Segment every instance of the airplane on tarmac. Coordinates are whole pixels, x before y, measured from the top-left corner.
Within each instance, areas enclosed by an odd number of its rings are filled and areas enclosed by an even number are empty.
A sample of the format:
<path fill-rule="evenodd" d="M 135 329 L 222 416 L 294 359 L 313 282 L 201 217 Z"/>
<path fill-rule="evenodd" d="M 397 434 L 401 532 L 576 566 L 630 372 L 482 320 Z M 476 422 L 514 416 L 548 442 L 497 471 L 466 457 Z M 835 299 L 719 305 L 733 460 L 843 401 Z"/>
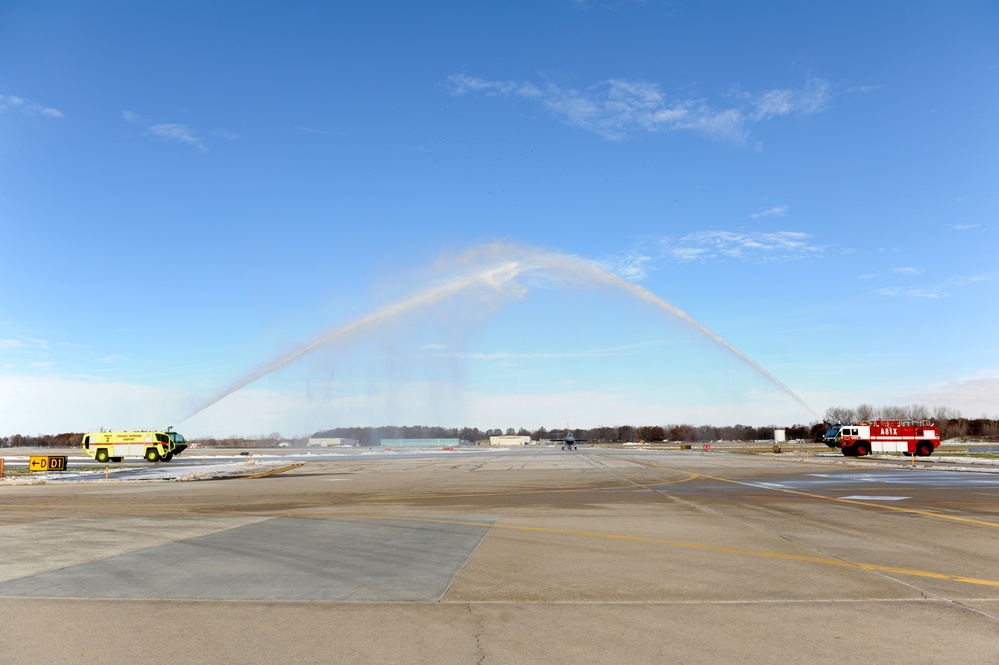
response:
<path fill-rule="evenodd" d="M 576 450 L 576 443 L 587 440 L 580 438 L 576 439 L 570 429 L 563 438 L 555 437 L 549 438 L 549 441 L 554 442 L 562 442 L 562 450 Z"/>

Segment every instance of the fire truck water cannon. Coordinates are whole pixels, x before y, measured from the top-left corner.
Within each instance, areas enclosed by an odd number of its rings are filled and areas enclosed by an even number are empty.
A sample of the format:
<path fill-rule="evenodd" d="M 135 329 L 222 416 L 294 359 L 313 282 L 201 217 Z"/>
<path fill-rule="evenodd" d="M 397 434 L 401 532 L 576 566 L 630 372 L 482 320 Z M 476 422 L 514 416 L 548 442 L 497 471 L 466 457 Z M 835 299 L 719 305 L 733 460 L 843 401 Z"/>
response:
<path fill-rule="evenodd" d="M 940 444 L 939 428 L 928 420 L 874 420 L 869 423 L 835 425 L 828 430 L 824 438 L 825 444 L 832 448 L 839 448 L 845 456 L 864 456 L 874 452 L 900 452 L 906 455 L 929 456 Z"/>

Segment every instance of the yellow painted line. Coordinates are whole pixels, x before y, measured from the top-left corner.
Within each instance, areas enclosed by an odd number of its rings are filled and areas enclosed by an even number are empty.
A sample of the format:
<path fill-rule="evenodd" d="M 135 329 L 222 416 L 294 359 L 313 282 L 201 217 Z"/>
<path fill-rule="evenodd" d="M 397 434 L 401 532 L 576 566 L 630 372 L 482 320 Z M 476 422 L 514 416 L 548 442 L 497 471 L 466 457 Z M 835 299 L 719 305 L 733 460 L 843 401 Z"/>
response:
<path fill-rule="evenodd" d="M 305 465 L 302 463 L 297 463 L 287 466 L 269 470 L 258 474 L 247 476 L 241 476 L 240 479 L 254 479 L 261 478 L 282 473 Z"/>
<path fill-rule="evenodd" d="M 618 534 L 507 524 L 497 524 L 486 522 L 411 517 L 356 515 L 336 513 L 317 512 L 313 513 L 283 513 L 288 516 L 303 517 L 328 517 L 361 520 L 407 521 L 424 523 L 457 525 L 530 532 L 608 539 L 724 553 L 747 555 L 818 564 L 919 577 L 960 582 L 970 584 L 999 587 L 999 580 L 994 580 L 873 564 L 859 563 L 836 559 L 730 547 Z"/>
<path fill-rule="evenodd" d="M 677 484 L 696 479 L 703 476 L 701 474 L 680 470 L 649 462 L 638 460 L 626 460 L 639 465 L 657 468 L 665 469 L 672 472 L 685 474 L 689 477 L 680 480 L 657 483 L 651 485 Z"/>
<path fill-rule="evenodd" d="M 822 499 L 830 501 L 875 508 L 883 510 L 898 512 L 979 525 L 988 527 L 999 528 L 999 523 L 954 515 L 950 515 L 916 508 L 909 508 L 872 502 L 828 496 L 784 488 L 774 488 L 717 477 L 709 476 L 702 476 L 710 479 L 752 487 L 759 489 L 765 489 L 812 498 Z"/>
<path fill-rule="evenodd" d="M 765 485 L 741 481 L 703 474 L 697 474 L 698 477 L 758 489 L 778 492 L 842 503 L 857 505 L 885 510 L 918 515 L 990 527 L 999 528 L 999 523 L 971 518 L 944 514 L 926 510 L 884 504 L 829 496 L 784 488 L 770 487 Z M 650 463 L 644 463 L 651 466 L 656 466 L 671 471 L 678 471 L 667 466 Z"/>

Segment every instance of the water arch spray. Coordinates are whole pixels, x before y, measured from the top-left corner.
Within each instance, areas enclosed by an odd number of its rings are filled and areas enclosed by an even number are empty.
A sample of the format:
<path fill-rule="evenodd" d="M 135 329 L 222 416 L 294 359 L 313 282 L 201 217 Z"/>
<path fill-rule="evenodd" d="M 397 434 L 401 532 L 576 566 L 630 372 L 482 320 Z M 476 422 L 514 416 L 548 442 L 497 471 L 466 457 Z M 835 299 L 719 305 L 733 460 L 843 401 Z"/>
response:
<path fill-rule="evenodd" d="M 491 244 L 469 251 L 460 262 L 469 266 L 465 272 L 443 283 L 430 287 L 332 330 L 237 381 L 205 402 L 178 422 L 184 422 L 242 388 L 322 347 L 335 341 L 348 341 L 353 337 L 389 325 L 408 313 L 430 308 L 458 295 L 479 291 L 504 298 L 522 296 L 528 290 L 516 279 L 522 275 L 541 274 L 557 282 L 612 288 L 622 291 L 687 324 L 752 368 L 820 419 L 819 415 L 796 394 L 761 366 L 724 339 L 683 311 L 637 284 L 626 280 L 591 261 L 565 254 L 528 249 L 505 244 Z"/>

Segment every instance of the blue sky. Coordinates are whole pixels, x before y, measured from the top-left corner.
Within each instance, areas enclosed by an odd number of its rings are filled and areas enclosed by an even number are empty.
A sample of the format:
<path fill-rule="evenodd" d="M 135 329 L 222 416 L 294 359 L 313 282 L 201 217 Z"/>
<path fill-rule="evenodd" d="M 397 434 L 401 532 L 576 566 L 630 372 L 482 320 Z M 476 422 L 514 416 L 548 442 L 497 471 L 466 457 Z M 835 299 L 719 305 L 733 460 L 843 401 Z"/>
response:
<path fill-rule="evenodd" d="M 999 415 L 999 249 L 999 7 L 995 3 L 577 2 L 162 3 L 5 1 L 0 15 L 0 434 L 160 427 L 174 423 L 248 376 L 328 333 L 433 288 L 539 252 L 593 261 L 683 310 L 775 376 L 816 411 L 862 403 L 945 405 L 972 417 Z M 812 413 L 728 350 L 620 288 L 544 270 L 525 272 L 493 289 L 476 286 L 336 339 L 239 390 L 183 423 L 186 434 L 302 434 L 337 425 L 426 424 L 490 427 L 696 423 L 792 424 L 816 419 Z"/>

